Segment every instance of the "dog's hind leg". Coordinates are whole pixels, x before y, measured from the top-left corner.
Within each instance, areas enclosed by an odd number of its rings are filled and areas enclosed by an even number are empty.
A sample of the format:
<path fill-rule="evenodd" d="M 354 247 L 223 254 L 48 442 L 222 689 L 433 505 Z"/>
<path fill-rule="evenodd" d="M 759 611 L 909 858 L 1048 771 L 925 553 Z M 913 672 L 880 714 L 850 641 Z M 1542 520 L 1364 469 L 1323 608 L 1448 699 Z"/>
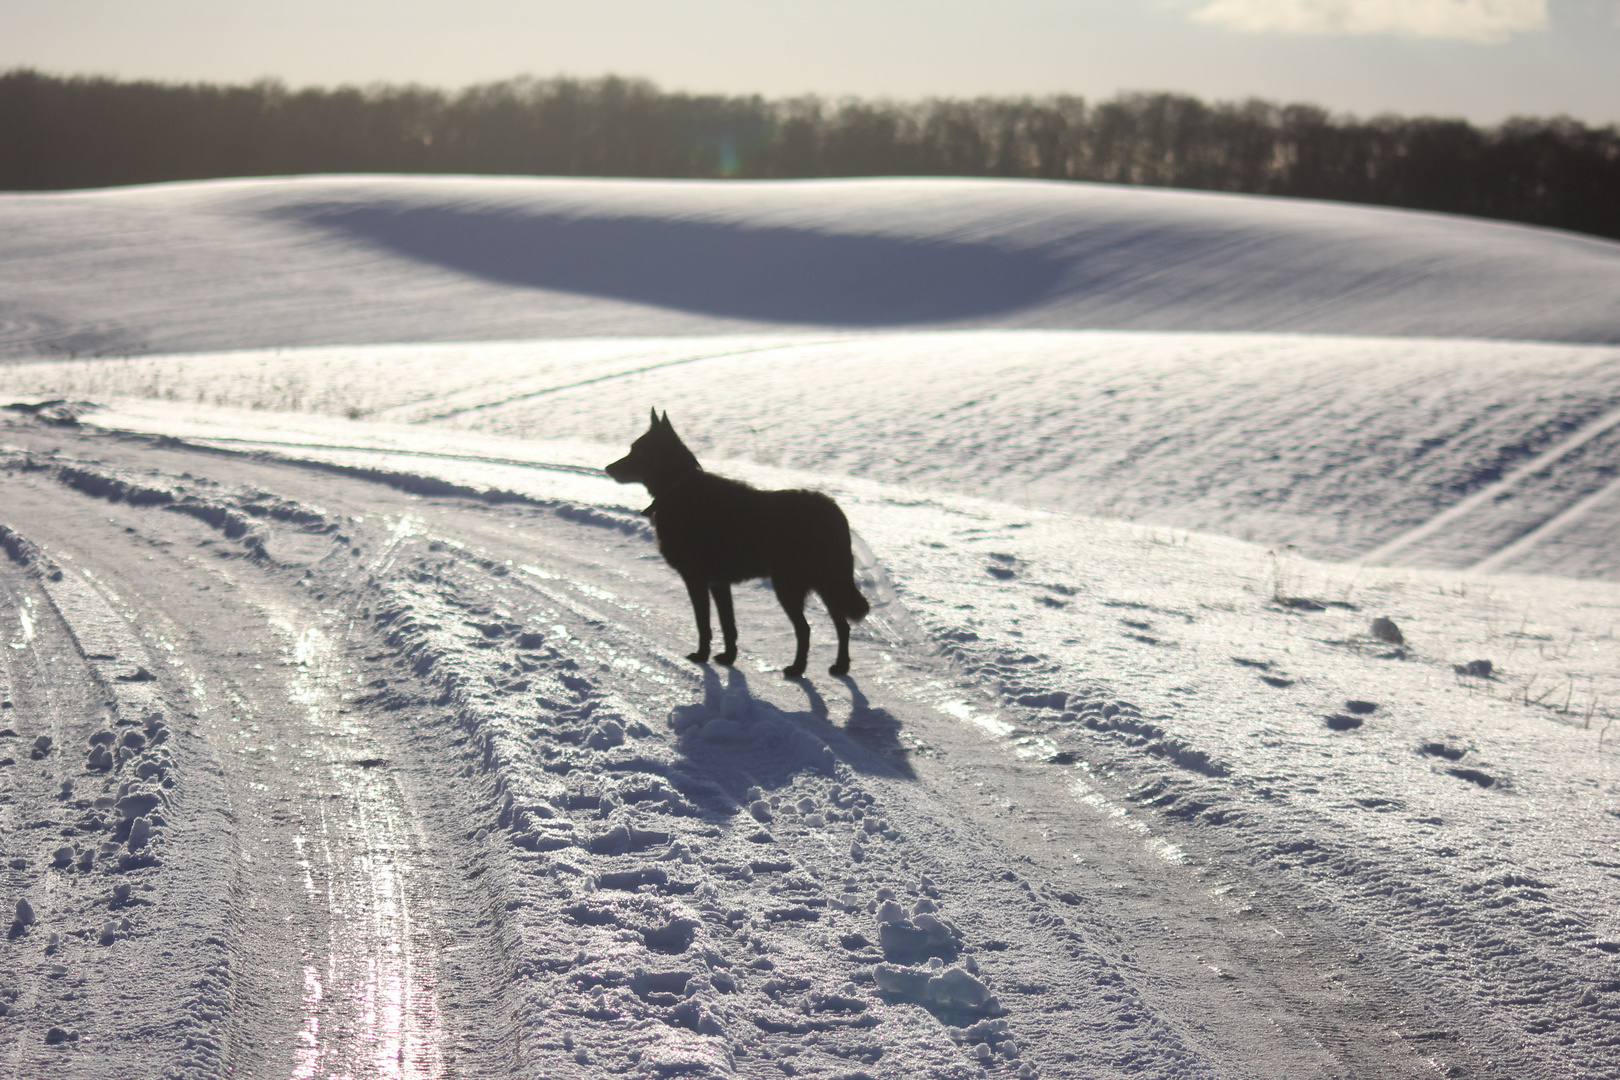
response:
<path fill-rule="evenodd" d="M 849 644 L 850 638 L 850 624 L 844 616 L 828 607 L 837 635 L 837 654 L 834 664 L 828 668 L 830 675 L 841 676 L 848 673 L 850 666 Z"/>
<path fill-rule="evenodd" d="M 707 583 L 693 577 L 684 578 L 692 604 L 699 637 L 698 647 L 695 652 L 688 654 L 687 658 L 694 663 L 707 663 L 709 656 L 709 652 L 712 635 L 709 605 L 709 592 Z"/>
<path fill-rule="evenodd" d="M 779 578 L 773 578 L 773 585 L 777 597 L 795 630 L 797 643 L 795 658 L 792 664 L 782 671 L 785 678 L 800 678 L 806 669 L 810 637 L 810 628 L 803 611 L 807 588 L 794 582 L 785 582 Z"/>
<path fill-rule="evenodd" d="M 712 658 L 716 663 L 729 666 L 734 663 L 737 651 L 736 645 L 737 635 L 730 584 L 723 581 L 714 583 L 710 586 L 719 620 L 724 647 L 723 651 Z"/>

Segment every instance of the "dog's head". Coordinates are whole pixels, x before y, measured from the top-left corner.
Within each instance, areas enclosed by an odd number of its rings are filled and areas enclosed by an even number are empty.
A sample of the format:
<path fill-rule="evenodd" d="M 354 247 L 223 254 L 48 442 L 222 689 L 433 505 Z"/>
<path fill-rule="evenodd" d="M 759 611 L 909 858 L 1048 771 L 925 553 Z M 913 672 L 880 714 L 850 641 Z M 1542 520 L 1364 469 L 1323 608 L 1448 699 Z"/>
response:
<path fill-rule="evenodd" d="M 606 466 L 604 471 L 619 484 L 642 483 L 655 495 L 668 484 L 699 468 L 697 460 L 676 434 L 665 412 L 662 419 L 654 408 L 648 430 L 633 442 L 629 454 Z"/>

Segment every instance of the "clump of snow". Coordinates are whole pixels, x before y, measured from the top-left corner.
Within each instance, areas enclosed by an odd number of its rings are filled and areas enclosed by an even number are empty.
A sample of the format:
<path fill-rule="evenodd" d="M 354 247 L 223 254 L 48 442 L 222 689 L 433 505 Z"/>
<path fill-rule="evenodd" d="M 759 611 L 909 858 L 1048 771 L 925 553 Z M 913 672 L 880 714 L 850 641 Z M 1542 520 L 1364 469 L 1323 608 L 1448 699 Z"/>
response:
<path fill-rule="evenodd" d="M 14 933 L 35 924 L 36 917 L 31 905 L 26 897 L 19 897 L 15 906 L 12 926 Z"/>

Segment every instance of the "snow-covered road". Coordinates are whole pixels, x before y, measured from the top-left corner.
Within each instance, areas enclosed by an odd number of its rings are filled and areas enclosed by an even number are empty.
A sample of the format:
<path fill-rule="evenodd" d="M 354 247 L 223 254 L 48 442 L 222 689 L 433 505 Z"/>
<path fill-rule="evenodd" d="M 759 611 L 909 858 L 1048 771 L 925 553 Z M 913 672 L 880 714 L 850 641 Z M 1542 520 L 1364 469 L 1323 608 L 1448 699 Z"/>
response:
<path fill-rule="evenodd" d="M 1615 843 L 1613 757 L 1577 717 L 1497 697 L 1484 681 L 1450 676 L 1448 649 L 1469 648 L 1455 598 L 1422 596 L 1442 578 L 1317 581 L 1312 563 L 1274 564 L 1245 544 L 856 484 L 838 491 L 878 561 L 864 571 L 876 604 L 848 679 L 780 680 L 788 629 L 765 589 L 739 597 L 745 661 L 730 671 L 686 663 L 689 611 L 621 489 L 573 472 L 532 471 L 528 494 L 501 503 L 432 489 L 433 469 L 381 477 L 13 422 L 3 483 L 11 533 L 7 715 L 21 747 L 48 732 L 52 750 L 8 765 L 10 885 L 31 900 L 37 922 L 16 934 L 6 1054 L 20 1077 L 63 1061 L 87 1075 L 492 1075 L 696 1074 L 1162 1076 L 1612 1075 Z M 1398 662 L 1361 633 L 1372 609 L 1433 635 Z M 149 740 L 109 771 L 80 764 L 102 729 Z M 129 811 L 96 804 L 152 790 L 153 839 L 131 848 Z M 87 699 L 48 703 L 31 670 Z M 1287 581 L 1329 605 L 1278 606 Z"/>

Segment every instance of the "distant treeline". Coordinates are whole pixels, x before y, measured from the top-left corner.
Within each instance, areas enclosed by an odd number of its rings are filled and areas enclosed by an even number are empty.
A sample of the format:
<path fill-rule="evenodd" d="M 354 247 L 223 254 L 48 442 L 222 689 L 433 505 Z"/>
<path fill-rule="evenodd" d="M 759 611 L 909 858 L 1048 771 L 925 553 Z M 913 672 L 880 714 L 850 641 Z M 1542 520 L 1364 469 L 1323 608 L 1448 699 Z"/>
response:
<path fill-rule="evenodd" d="M 1033 177 L 1319 198 L 1507 219 L 1620 238 L 1620 132 L 1567 119 L 1516 119 L 1491 129 L 1435 118 L 1342 119 L 1310 105 L 1209 103 L 1174 94 L 1129 94 L 1091 105 L 1078 97 L 887 102 L 669 94 L 636 79 L 517 79 L 449 93 L 416 86 L 291 90 L 271 81 L 246 86 L 184 85 L 57 77 L 17 69 L 0 76 L 0 190 L 52 190 L 214 177 L 353 172 L 760 178 L 914 175 Z"/>

